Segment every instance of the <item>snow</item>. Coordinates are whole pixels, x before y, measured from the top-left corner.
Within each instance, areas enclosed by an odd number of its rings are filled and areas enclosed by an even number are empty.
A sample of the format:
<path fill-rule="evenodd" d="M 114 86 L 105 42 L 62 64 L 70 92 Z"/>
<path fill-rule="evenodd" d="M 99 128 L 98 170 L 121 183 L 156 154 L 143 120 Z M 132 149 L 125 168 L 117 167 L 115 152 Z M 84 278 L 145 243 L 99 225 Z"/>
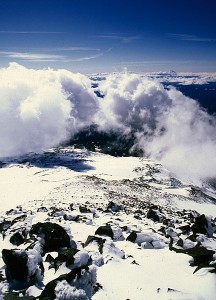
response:
<path fill-rule="evenodd" d="M 172 299 L 188 299 L 185 294 L 190 294 L 189 299 L 204 300 L 213 300 L 216 291 L 215 282 L 215 275 L 211 274 L 199 275 L 194 276 L 193 269 L 188 269 L 189 259 L 187 255 L 179 254 L 177 258 L 175 254 L 166 249 L 154 250 L 145 250 L 139 249 L 132 244 L 128 246 L 123 241 L 122 248 L 125 245 L 124 249 L 134 257 L 118 262 L 114 261 L 109 263 L 102 268 L 98 268 L 98 281 L 102 284 L 104 288 L 93 296 L 93 300 L 112 299 L 128 299 L 132 300 L 141 299 L 170 299 L 170 295 L 166 292 L 169 288 L 181 291 L 183 291 L 184 294 L 178 293 L 176 298 L 171 298 Z M 131 264 L 134 258 L 139 265 Z M 162 292 L 157 292 L 159 288 Z"/>
<path fill-rule="evenodd" d="M 216 277 L 204 267 L 193 274 L 196 267 L 189 266 L 192 258 L 186 254 L 169 251 L 169 235 L 177 239 L 180 232 L 178 226 L 187 225 L 187 221 L 181 215 L 176 219 L 176 212 L 180 210 L 195 210 L 208 216 L 216 217 L 216 206 L 208 197 L 216 198 L 215 190 L 201 186 L 197 187 L 207 196 L 199 199 L 191 194 L 191 184 L 174 181 L 171 173 L 162 166 L 150 160 L 136 157 L 118 157 L 76 149 L 68 148 L 51 149 L 48 153 L 56 154 L 56 163 L 52 167 L 47 164 L 38 164 L 32 158 L 30 163 L 21 163 L 18 158 L 11 159 L 0 171 L 1 188 L 0 193 L 0 209 L 2 213 L 1 222 L 5 218 L 12 220 L 18 215 L 26 213 L 25 225 L 27 229 L 32 224 L 48 221 L 55 222 L 62 226 L 70 236 L 71 241 L 75 241 L 79 251 L 74 256 L 75 260 L 74 267 L 87 266 L 90 256 L 93 262 L 88 273 L 85 278 L 74 286 L 69 285 L 65 280 L 59 281 L 55 288 L 57 299 L 84 299 L 101 300 L 138 299 L 161 300 L 175 299 L 214 300 L 216 292 Z M 57 270 L 49 267 L 49 263 L 45 262 L 46 256 L 42 259 L 37 246 L 28 251 L 29 256 L 28 265 L 31 275 L 37 270 L 39 277 L 38 263 L 43 259 L 45 271 L 44 278 L 40 278 L 44 285 L 61 275 L 72 271 L 63 263 Z M 168 212 L 172 218 L 172 227 L 168 227 L 167 238 L 158 232 L 163 224 L 146 218 L 146 207 L 153 204 L 158 205 L 166 210 L 160 215 L 165 217 Z M 83 246 L 89 236 L 94 236 L 97 228 L 108 224 L 112 227 L 114 238 L 103 236 L 97 236 L 105 240 L 103 247 L 103 253 L 99 253 L 98 246 L 95 241 L 85 247 Z M 200 234 L 197 240 L 209 249 L 216 250 L 215 236 L 208 238 L 204 235 Z M 97 281 L 102 287 L 93 296 L 90 285 L 86 291 L 84 287 L 90 277 L 92 281 Z M 44 287 L 37 284 L 28 288 L 26 295 L 38 297 Z M 124 208 L 117 212 L 105 210 L 110 200 L 120 204 Z M 7 235 L 0 242 L 0 248 L 12 249 L 17 247 L 11 244 Z M 126 240 L 132 231 L 138 232 L 135 244 Z M 195 243 L 184 239 L 184 249 L 194 247 Z M 5 282 L 0 284 L 0 293 L 5 293 L 9 288 Z M 80 204 L 88 206 L 89 212 L 80 213 Z M 14 214 L 8 215 L 4 211 L 14 208 Z M 58 256 L 58 252 L 49 252 L 54 259 Z M 37 212 L 38 208 L 46 207 L 48 211 Z M 1 270 L 4 270 L 4 264 L 1 258 L 0 264 Z M 55 207 L 56 211 L 50 214 L 50 207 Z M 15 223 L 12 229 L 20 227 L 20 223 Z M 26 245 L 22 244 L 17 248 L 25 249 Z M 49 161 L 50 156 L 45 154 L 45 160 Z M 68 209 L 73 203 L 73 210 Z M 21 204 L 23 212 L 19 211 Z M 207 217 L 208 223 L 212 219 Z M 79 221 L 73 221 L 78 217 Z"/>

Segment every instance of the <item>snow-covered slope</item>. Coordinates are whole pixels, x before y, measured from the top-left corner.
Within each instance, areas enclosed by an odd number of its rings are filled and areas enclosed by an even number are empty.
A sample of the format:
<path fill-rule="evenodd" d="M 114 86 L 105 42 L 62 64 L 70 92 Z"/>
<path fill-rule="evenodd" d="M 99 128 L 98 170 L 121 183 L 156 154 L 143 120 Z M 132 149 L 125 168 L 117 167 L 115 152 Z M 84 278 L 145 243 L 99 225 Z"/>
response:
<path fill-rule="evenodd" d="M 208 186 L 192 186 L 192 181 L 182 182 L 161 165 L 145 158 L 129 157 L 114 157 L 99 153 L 67 147 L 52 149 L 42 154 L 30 154 L 22 157 L 2 160 L 0 171 L 0 202 L 1 218 L 0 227 L 2 235 L 0 246 L 2 251 L 0 289 L 2 299 L 14 299 L 18 296 L 43 299 L 114 299 L 118 300 L 127 299 L 133 300 L 142 299 L 200 299 L 215 300 L 216 288 L 215 280 L 216 260 L 215 220 L 216 214 L 216 192 Z M 17 267 L 20 271 L 14 271 Z"/>

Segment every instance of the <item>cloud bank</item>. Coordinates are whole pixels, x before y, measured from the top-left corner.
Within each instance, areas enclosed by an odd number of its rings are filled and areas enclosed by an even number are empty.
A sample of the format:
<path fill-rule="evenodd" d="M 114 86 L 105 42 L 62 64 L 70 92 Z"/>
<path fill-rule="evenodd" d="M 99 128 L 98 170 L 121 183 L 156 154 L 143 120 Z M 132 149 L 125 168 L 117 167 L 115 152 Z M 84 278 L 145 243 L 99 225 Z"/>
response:
<path fill-rule="evenodd" d="M 141 149 L 144 155 L 159 161 L 180 177 L 184 178 L 189 177 L 202 179 L 216 176 L 216 119 L 201 108 L 198 102 L 187 97 L 172 87 L 165 89 L 161 83 L 155 79 L 127 73 L 113 74 L 98 82 L 97 92 L 104 97 L 98 97 L 91 86 L 91 80 L 82 74 L 75 74 L 65 70 L 35 70 L 25 68 L 13 62 L 8 68 L 0 69 L 0 157 L 18 155 L 30 152 L 39 152 L 72 139 L 74 135 L 93 124 L 97 127 L 99 132 L 114 132 L 123 139 L 134 142 L 126 144 L 131 146 L 131 153 L 136 149 Z"/>
<path fill-rule="evenodd" d="M 161 162 L 165 165 L 172 171 L 182 177 L 194 177 L 199 178 L 214 177 L 216 174 L 216 142 L 216 119 L 203 110 L 196 101 L 187 97 L 172 87 L 168 90 L 164 89 L 163 85 L 157 81 L 149 78 L 142 78 L 138 75 L 126 74 L 108 76 L 106 80 L 100 84 L 100 89 L 105 94 L 104 101 L 100 104 L 106 119 L 102 125 L 107 129 L 112 127 L 120 129 L 123 134 L 129 135 L 133 134 L 135 137 L 134 147 L 142 149 L 146 155 Z"/>
<path fill-rule="evenodd" d="M 29 152 L 39 152 L 50 147 L 58 145 L 67 140 L 70 136 L 93 120 L 98 106 L 96 97 L 91 88 L 90 80 L 80 74 L 73 74 L 64 70 L 34 70 L 25 68 L 15 63 L 11 63 L 9 67 L 4 69 L 0 69 L 0 157 L 23 154 Z"/>

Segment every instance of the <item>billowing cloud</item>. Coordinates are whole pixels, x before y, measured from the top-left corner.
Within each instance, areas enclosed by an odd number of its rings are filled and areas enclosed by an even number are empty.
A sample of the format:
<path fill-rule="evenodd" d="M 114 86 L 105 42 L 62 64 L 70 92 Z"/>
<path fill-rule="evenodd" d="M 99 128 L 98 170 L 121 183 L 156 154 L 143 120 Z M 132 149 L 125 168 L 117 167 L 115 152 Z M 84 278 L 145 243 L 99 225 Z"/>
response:
<path fill-rule="evenodd" d="M 89 124 L 93 119 L 98 107 L 97 101 L 96 97 L 91 89 L 91 82 L 84 76 L 80 74 L 76 74 L 63 70 L 54 71 L 50 69 L 48 70 L 34 70 L 25 68 L 13 62 L 8 68 L 0 69 L 0 157 L 23 154 L 32 151 L 37 152 L 59 144 L 65 141 L 73 134 L 81 128 Z"/>
<path fill-rule="evenodd" d="M 167 90 L 157 81 L 149 78 L 143 78 L 139 76 L 125 73 L 108 76 L 106 80 L 100 84 L 100 88 L 104 95 L 104 101 L 101 102 L 101 107 L 107 120 L 102 123 L 103 128 L 117 128 L 124 134 L 133 134 L 136 138 L 134 146 L 142 149 L 146 155 L 161 162 L 167 166 L 175 173 L 183 177 L 194 177 L 198 178 L 211 177 L 216 176 L 216 158 L 214 154 L 216 151 L 216 122 L 215 117 L 211 116 L 201 108 L 197 102 L 185 96 L 174 88 Z"/>
<path fill-rule="evenodd" d="M 113 74 L 98 82 L 98 91 L 103 97 L 98 98 L 91 87 L 91 81 L 85 75 L 75 74 L 65 70 L 35 70 L 25 68 L 13 62 L 8 68 L 0 69 L 0 157 L 23 154 L 31 151 L 36 152 L 58 145 L 72 138 L 76 134 L 93 124 L 101 131 L 108 133 L 114 132 L 121 137 L 121 141 L 130 139 L 130 150 L 141 149 L 145 155 L 163 163 L 178 176 L 184 178 L 188 177 L 199 179 L 216 176 L 216 119 L 201 108 L 198 102 L 185 96 L 174 88 L 165 89 L 158 80 L 128 73 Z"/>

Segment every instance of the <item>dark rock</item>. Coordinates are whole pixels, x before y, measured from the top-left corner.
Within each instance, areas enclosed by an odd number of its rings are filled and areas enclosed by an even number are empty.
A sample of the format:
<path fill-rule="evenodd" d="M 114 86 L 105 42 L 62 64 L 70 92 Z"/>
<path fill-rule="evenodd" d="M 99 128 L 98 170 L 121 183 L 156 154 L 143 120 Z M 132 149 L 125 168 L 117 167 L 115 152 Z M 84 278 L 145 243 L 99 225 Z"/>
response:
<path fill-rule="evenodd" d="M 72 211 L 75 210 L 74 205 L 73 203 L 69 205 L 69 209 Z"/>
<path fill-rule="evenodd" d="M 89 209 L 85 206 L 79 206 L 79 209 L 81 213 L 91 213 L 91 210 Z"/>
<path fill-rule="evenodd" d="M 173 247 L 173 241 L 171 237 L 171 242 L 169 246 L 169 248 L 177 253 L 183 253 L 193 257 L 194 262 L 190 265 L 195 266 L 206 264 L 210 262 L 213 258 L 213 256 L 215 253 L 215 251 L 207 249 L 204 247 L 199 244 L 201 243 L 198 243 L 195 247 L 187 249 L 180 249 Z"/>
<path fill-rule="evenodd" d="M 63 218 L 65 219 L 63 220 L 70 221 L 77 221 L 77 216 L 71 215 L 70 214 L 68 215 L 69 214 L 64 214 Z"/>
<path fill-rule="evenodd" d="M 9 250 L 4 248 L 2 251 L 2 258 L 6 265 L 6 277 L 9 282 L 12 289 L 19 290 L 24 289 L 28 287 L 37 283 L 41 284 L 43 277 L 44 273 L 44 269 L 41 256 L 40 255 L 39 243 L 37 243 L 33 249 L 26 250 L 16 249 Z"/>
<path fill-rule="evenodd" d="M 100 226 L 95 232 L 96 235 L 107 236 L 111 237 L 113 240 L 114 235 L 111 227 L 108 223 L 108 225 Z"/>
<path fill-rule="evenodd" d="M 14 209 L 11 209 L 5 213 L 8 215 L 15 215 L 19 212 L 18 211 Z"/>
<path fill-rule="evenodd" d="M 91 299 L 94 291 L 94 288 L 96 284 L 95 280 L 95 276 L 91 270 L 90 272 L 88 267 L 84 268 L 76 268 L 67 274 L 62 275 L 48 283 L 38 299 L 41 300 L 55 300 L 56 298 L 56 288 L 58 283 L 62 281 L 67 281 L 68 285 L 67 289 L 66 287 L 67 298 L 62 295 L 63 299 L 73 299 L 77 299 L 72 297 L 74 296 L 69 294 L 70 287 L 73 287 L 73 292 L 77 289 L 82 290 L 84 291 L 86 295 L 86 299 Z M 64 291 L 61 292 L 64 293 Z"/>
<path fill-rule="evenodd" d="M 11 225 L 11 226 L 18 222 L 22 222 L 26 219 L 27 215 L 21 215 L 17 217 L 12 220 Z"/>
<path fill-rule="evenodd" d="M 106 241 L 106 240 L 99 237 L 93 236 L 88 236 L 88 237 L 84 245 L 84 247 L 86 247 L 91 243 L 95 242 L 99 245 L 98 246 L 99 251 L 102 255 L 103 251 L 103 246 Z"/>
<path fill-rule="evenodd" d="M 18 249 L 11 250 L 3 249 L 2 252 L 2 256 L 3 260 L 6 265 L 6 276 L 9 281 L 13 280 L 22 281 L 26 281 L 28 277 L 28 266 L 27 264 L 28 260 L 28 256 L 26 251 L 24 250 L 16 250 Z"/>
<path fill-rule="evenodd" d="M 208 237 L 212 237 L 213 235 L 214 229 L 213 231 L 212 225 L 208 221 L 205 215 L 203 214 L 195 218 L 195 223 L 193 224 L 191 228 L 193 232 L 193 234 L 195 234 L 199 233 L 207 235 Z"/>
<path fill-rule="evenodd" d="M 55 267 L 55 260 L 50 253 L 46 256 L 45 262 L 48 262 L 50 264 L 49 269 L 53 267 L 54 269 Z"/>
<path fill-rule="evenodd" d="M 157 210 L 149 209 L 149 211 L 147 213 L 147 218 L 152 220 L 156 222 L 159 222 L 160 221 L 160 217 Z"/>
<path fill-rule="evenodd" d="M 120 205 L 112 201 L 111 201 L 108 203 L 107 210 L 112 210 L 110 211 L 116 212 L 120 211 L 122 208 Z"/>
<path fill-rule="evenodd" d="M 182 247 L 183 247 L 184 243 L 182 239 L 180 237 L 176 244 L 177 246 Z"/>
<path fill-rule="evenodd" d="M 65 215 L 65 211 L 60 208 L 61 209 L 56 208 L 52 208 L 51 212 L 48 213 L 49 216 L 54 217 L 60 217 Z"/>
<path fill-rule="evenodd" d="M 46 252 L 57 251 L 64 247 L 70 247 L 70 238 L 64 228 L 59 225 L 55 223 L 48 222 L 42 223 L 38 223 L 33 225 L 31 231 L 30 230 L 30 235 L 34 234 L 42 239 L 43 252 L 46 253 Z"/>
<path fill-rule="evenodd" d="M 100 290 L 104 288 L 103 287 L 100 283 L 96 283 L 96 285 L 94 287 L 94 294 Z"/>
<path fill-rule="evenodd" d="M 14 233 L 10 238 L 10 243 L 12 243 L 14 245 L 18 246 L 22 244 L 23 243 L 24 243 L 26 235 L 25 235 L 21 232 L 18 231 Z"/>
<path fill-rule="evenodd" d="M 37 212 L 48 212 L 48 209 L 45 207 L 41 207 L 37 209 Z"/>
<path fill-rule="evenodd" d="M 126 240 L 131 242 L 134 243 L 136 242 L 137 237 L 137 233 L 134 231 L 132 231 L 129 236 L 128 236 Z"/>
<path fill-rule="evenodd" d="M 186 250 L 186 252 L 187 254 L 193 257 L 194 261 L 193 264 L 194 266 L 207 263 L 214 258 L 213 257 L 213 256 L 215 252 L 212 250 L 207 249 L 204 247 L 198 244 L 194 247 Z"/>
<path fill-rule="evenodd" d="M 1 233 L 5 231 L 9 228 L 10 228 L 11 224 L 11 221 L 2 221 L 4 222 L 0 223 L 0 231 Z"/>
<path fill-rule="evenodd" d="M 137 214 L 133 216 L 135 217 L 133 218 L 140 220 L 142 220 L 142 217 L 138 214 Z"/>
<path fill-rule="evenodd" d="M 62 250 L 54 260 L 54 265 L 56 271 L 64 262 L 66 263 L 66 267 L 69 267 L 74 264 L 74 256 L 79 250 L 71 248 L 72 249 L 68 249 Z"/>
<path fill-rule="evenodd" d="M 127 231 L 128 230 L 128 226 L 125 225 L 119 228 L 123 229 L 121 230 L 123 231 Z"/>
<path fill-rule="evenodd" d="M 193 234 L 189 236 L 185 239 L 188 239 L 192 241 L 192 242 L 196 242 L 197 240 L 196 239 L 196 235 Z"/>
<path fill-rule="evenodd" d="M 211 270 L 208 271 L 211 273 L 216 273 L 216 261 L 215 263 L 209 262 L 211 263 L 201 264 L 194 270 L 193 274 L 197 272 L 199 270 L 203 268 L 207 268 Z"/>
<path fill-rule="evenodd" d="M 5 294 L 3 299 L 6 300 L 20 300 L 18 299 L 27 300 L 32 300 L 36 298 L 32 296 L 20 296 L 20 292 L 9 292 Z"/>
<path fill-rule="evenodd" d="M 191 229 L 189 224 L 185 225 L 183 225 L 177 228 L 181 230 L 183 234 L 188 234 L 189 233 Z"/>

